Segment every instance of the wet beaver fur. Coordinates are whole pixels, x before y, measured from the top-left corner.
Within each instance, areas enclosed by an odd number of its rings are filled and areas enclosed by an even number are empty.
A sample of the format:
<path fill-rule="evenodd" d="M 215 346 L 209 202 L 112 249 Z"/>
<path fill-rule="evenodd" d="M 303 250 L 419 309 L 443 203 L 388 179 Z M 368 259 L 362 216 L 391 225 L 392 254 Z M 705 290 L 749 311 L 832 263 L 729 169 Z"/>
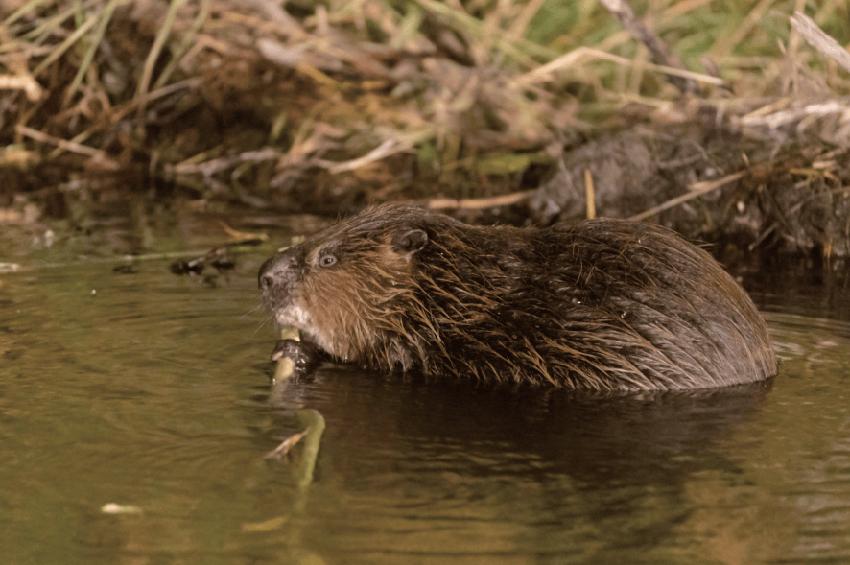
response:
<path fill-rule="evenodd" d="M 764 380 L 775 373 L 776 363 L 765 323 L 747 295 L 710 255 L 660 226 L 609 219 L 589 220 L 545 228 L 477 227 L 408 205 L 390 204 L 370 208 L 269 259 L 260 269 L 258 279 L 265 301 L 278 323 L 299 329 L 302 342 L 280 341 L 273 357 L 287 356 L 306 366 L 321 353 L 333 360 L 381 370 L 401 370 L 478 381 L 602 389 L 687 389 L 717 387 Z"/>

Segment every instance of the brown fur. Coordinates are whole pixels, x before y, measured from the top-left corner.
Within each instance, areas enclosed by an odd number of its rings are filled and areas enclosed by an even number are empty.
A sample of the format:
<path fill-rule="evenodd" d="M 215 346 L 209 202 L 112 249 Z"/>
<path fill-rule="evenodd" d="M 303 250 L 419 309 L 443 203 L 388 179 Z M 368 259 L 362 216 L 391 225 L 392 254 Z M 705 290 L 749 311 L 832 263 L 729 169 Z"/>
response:
<path fill-rule="evenodd" d="M 614 220 L 594 220 L 548 228 L 474 227 L 414 207 L 396 204 L 375 207 L 348 219 L 265 262 L 258 277 L 266 301 L 279 323 L 298 327 L 304 338 L 337 360 L 384 370 L 398 369 L 484 381 L 602 389 L 682 389 L 715 387 L 763 380 L 775 374 L 776 363 L 764 322 L 743 289 L 706 253 L 659 226 Z"/>

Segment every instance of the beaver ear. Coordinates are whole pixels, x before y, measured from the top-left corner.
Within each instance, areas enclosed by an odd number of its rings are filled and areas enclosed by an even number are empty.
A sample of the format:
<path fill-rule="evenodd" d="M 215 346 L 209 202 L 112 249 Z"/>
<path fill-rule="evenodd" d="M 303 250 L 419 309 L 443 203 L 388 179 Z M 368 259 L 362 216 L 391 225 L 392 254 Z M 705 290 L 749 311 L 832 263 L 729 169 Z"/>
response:
<path fill-rule="evenodd" d="M 392 247 L 395 252 L 406 255 L 408 259 L 416 252 L 420 250 L 426 246 L 428 242 L 428 234 L 423 230 L 418 228 L 408 227 L 400 227 L 397 231 L 392 240 Z"/>

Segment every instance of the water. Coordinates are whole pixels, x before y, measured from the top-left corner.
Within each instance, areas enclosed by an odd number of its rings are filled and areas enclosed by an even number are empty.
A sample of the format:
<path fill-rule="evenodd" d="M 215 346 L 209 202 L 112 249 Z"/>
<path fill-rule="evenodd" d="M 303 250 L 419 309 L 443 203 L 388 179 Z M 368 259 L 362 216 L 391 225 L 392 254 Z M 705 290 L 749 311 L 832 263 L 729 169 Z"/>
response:
<path fill-rule="evenodd" d="M 419 383 L 337 367 L 324 367 L 314 379 L 271 392 L 267 361 L 276 333 L 258 307 L 255 272 L 269 250 L 238 256 L 236 269 L 212 279 L 173 275 L 164 261 L 142 262 L 133 274 L 112 271 L 118 261 L 0 274 L 0 562 L 9 564 L 272 563 L 559 564 L 850 563 L 850 331 L 848 290 L 779 277 L 750 285 L 767 318 L 781 362 L 780 375 L 770 383 L 736 389 L 680 394 L 608 395 Z M 307 407 L 323 414 L 326 423 L 313 484 L 299 487 L 302 452 L 297 446 L 287 462 L 263 459 L 282 438 L 300 430 L 294 410 Z M 107 503 L 126 507 L 116 514 L 104 512 Z"/>

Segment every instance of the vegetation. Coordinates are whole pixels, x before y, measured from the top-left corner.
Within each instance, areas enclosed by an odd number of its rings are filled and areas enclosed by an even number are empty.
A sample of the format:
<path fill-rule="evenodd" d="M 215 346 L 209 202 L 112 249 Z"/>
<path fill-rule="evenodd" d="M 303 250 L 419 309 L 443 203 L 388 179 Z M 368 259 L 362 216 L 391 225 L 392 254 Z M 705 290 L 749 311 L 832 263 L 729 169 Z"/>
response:
<path fill-rule="evenodd" d="M 255 206 L 326 209 L 390 198 L 465 198 L 503 195 L 534 188 L 550 174 L 563 153 L 603 129 L 702 124 L 709 118 L 734 129 L 756 128 L 775 138 L 808 131 L 823 144 L 806 165 L 822 178 L 835 169 L 812 167 L 819 153 L 850 146 L 847 103 L 850 75 L 840 61 L 813 48 L 790 23 L 795 11 L 803 12 L 840 45 L 850 44 L 850 14 L 844 1 L 651 0 L 626 6 L 617 0 L 339 0 L 274 2 L 270 0 L 72 0 L 1 0 L 0 15 L 0 208 L 7 221 L 23 221 L 22 203 L 35 202 L 41 211 L 60 216 L 70 200 L 98 198 L 130 190 L 181 191 L 194 199 L 240 200 Z"/>

